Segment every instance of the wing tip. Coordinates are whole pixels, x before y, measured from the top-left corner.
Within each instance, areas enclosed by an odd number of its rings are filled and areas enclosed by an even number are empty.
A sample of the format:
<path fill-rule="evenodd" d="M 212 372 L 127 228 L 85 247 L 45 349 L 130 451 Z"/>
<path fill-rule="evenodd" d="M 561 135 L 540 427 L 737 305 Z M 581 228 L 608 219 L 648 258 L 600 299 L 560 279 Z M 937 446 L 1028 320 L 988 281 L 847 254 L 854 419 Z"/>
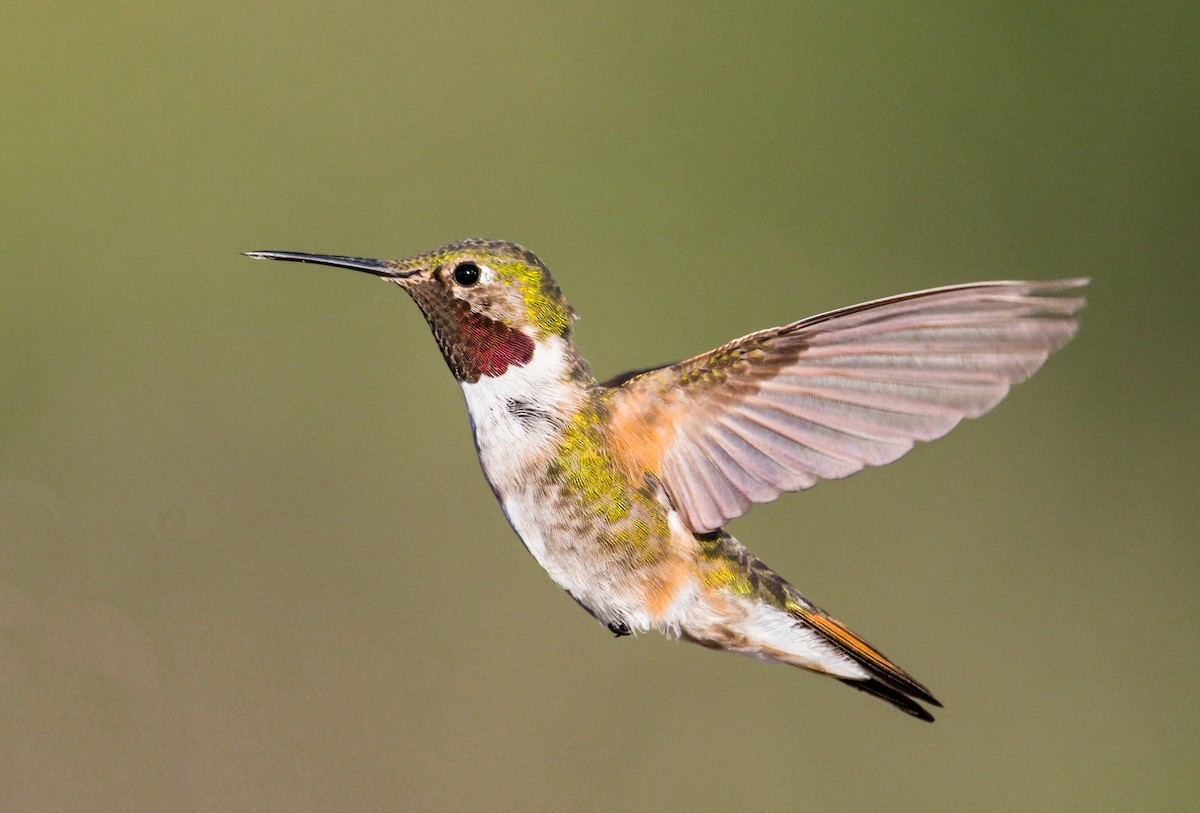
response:
<path fill-rule="evenodd" d="M 1090 277 L 1080 276 L 1081 277 L 1067 278 L 1046 283 L 1055 287 L 1070 288 L 1079 288 L 1087 286 L 1092 281 Z"/>

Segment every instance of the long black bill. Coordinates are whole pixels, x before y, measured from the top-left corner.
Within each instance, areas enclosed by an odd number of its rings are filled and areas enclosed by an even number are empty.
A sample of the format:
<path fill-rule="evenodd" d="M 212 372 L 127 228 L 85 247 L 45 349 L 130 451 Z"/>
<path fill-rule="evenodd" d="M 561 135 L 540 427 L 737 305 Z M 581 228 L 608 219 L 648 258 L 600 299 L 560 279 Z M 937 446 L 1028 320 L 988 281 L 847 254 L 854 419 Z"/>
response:
<path fill-rule="evenodd" d="M 348 268 L 387 278 L 401 278 L 411 276 L 417 271 L 399 271 L 385 261 L 373 259 L 344 256 L 272 251 L 251 251 L 242 253 L 250 258 L 290 261 Z"/>

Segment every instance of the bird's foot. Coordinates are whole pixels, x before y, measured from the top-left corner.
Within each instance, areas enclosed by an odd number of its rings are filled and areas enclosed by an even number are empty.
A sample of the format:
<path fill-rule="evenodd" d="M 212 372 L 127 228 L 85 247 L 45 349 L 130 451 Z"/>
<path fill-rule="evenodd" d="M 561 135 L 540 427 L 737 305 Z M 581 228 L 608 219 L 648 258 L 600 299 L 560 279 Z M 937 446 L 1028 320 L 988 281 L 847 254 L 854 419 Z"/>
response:
<path fill-rule="evenodd" d="M 610 622 L 607 625 L 608 629 L 618 638 L 632 635 L 630 628 L 623 622 Z"/>

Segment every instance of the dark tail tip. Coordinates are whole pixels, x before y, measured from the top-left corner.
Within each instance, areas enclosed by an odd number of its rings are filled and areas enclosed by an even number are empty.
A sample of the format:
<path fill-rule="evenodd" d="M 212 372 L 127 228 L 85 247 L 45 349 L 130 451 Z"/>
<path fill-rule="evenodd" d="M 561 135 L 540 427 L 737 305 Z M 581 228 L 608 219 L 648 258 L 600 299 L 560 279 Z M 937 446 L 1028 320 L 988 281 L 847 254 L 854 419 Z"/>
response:
<path fill-rule="evenodd" d="M 865 680 L 860 680 L 844 678 L 836 678 L 841 682 L 858 690 L 865 692 L 881 699 L 893 705 L 902 711 L 923 721 L 931 722 L 935 719 L 930 712 L 902 691 L 873 677 Z M 939 707 L 942 705 L 930 695 L 922 698 Z"/>

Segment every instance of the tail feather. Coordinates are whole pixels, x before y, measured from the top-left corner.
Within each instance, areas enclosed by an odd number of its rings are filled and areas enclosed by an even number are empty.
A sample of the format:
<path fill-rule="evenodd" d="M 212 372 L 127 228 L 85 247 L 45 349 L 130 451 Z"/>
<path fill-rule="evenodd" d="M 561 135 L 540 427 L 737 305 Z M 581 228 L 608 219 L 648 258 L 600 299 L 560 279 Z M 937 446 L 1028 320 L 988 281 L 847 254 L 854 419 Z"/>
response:
<path fill-rule="evenodd" d="M 901 691 L 876 678 L 874 677 L 864 680 L 858 680 L 846 678 L 837 678 L 840 682 L 881 699 L 893 705 L 908 714 L 926 722 L 933 722 L 935 719 L 929 711 Z M 933 700 L 933 704 L 940 707 L 940 703 Z"/>
<path fill-rule="evenodd" d="M 871 675 L 868 679 L 838 678 L 841 682 L 884 700 L 909 714 L 930 723 L 935 719 L 917 700 L 940 708 L 942 704 L 923 685 L 855 633 L 835 619 L 817 609 L 790 608 L 805 625 L 821 634 L 830 644 L 865 668 Z"/>
<path fill-rule="evenodd" d="M 732 599 L 746 616 L 713 623 L 711 618 L 693 627 L 685 627 L 676 634 L 710 647 L 731 650 L 828 674 L 847 684 L 884 700 L 916 718 L 932 722 L 933 717 L 918 701 L 941 707 L 928 689 L 855 633 L 804 598 L 788 582 L 755 557 L 722 528 L 711 533 L 694 536 L 701 547 L 701 558 L 708 568 L 704 573 L 706 586 Z M 846 668 L 848 658 L 866 673 Z M 804 636 L 794 636 L 797 627 L 803 627 Z"/>

